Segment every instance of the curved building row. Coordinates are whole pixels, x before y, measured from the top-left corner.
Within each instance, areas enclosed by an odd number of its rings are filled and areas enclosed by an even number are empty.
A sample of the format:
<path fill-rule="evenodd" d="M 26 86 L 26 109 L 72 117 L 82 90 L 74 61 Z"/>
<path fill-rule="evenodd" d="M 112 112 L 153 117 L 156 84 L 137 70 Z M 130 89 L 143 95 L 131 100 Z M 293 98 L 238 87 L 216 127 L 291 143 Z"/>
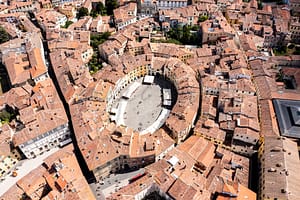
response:
<path fill-rule="evenodd" d="M 141 21 L 116 34 L 99 47 L 100 56 L 106 63 L 102 69 L 93 75 L 90 75 L 84 61 L 79 59 L 80 50 L 72 48 L 62 48 L 51 51 L 50 56 L 56 78 L 63 95 L 69 105 L 74 132 L 78 146 L 90 171 L 92 171 L 97 179 L 103 178 L 113 172 L 142 167 L 161 159 L 175 144 L 183 141 L 188 135 L 195 122 L 198 111 L 200 91 L 195 72 L 191 67 L 184 63 L 186 58 L 192 55 L 191 51 L 180 46 L 165 44 L 155 44 L 155 49 L 149 41 L 140 41 L 143 50 L 131 54 L 127 47 L 131 41 L 136 41 L 135 33 L 144 31 L 151 26 L 151 22 Z M 112 106 L 119 97 L 124 88 L 147 75 L 163 77 L 174 86 L 177 94 L 177 101 L 172 103 L 172 109 L 168 111 L 169 115 L 161 128 L 151 133 L 141 133 L 127 126 L 117 126 L 115 122 L 111 117 Z M 58 45 L 73 38 L 50 39 L 51 43 Z M 164 49 L 170 52 L 168 57 L 164 54 L 158 53 Z M 87 44 L 83 39 L 79 44 Z M 57 35 L 64 35 L 62 31 Z"/>
<path fill-rule="evenodd" d="M 199 105 L 199 96 L 200 94 L 199 85 L 193 70 L 181 61 L 175 58 L 167 59 L 148 54 L 144 55 L 120 57 L 122 65 L 107 65 L 95 75 L 95 81 L 85 88 L 82 93 L 76 96 L 76 99 L 70 107 L 75 134 L 78 145 L 90 171 L 94 173 L 96 179 L 100 179 L 114 172 L 145 166 L 158 160 L 163 158 L 166 153 L 174 147 L 174 142 L 178 143 L 184 140 L 188 135 L 194 124 Z M 128 85 L 140 78 L 147 75 L 158 75 L 164 77 L 173 83 L 178 93 L 177 100 L 166 121 L 164 126 L 151 134 L 141 134 L 129 127 L 122 126 L 118 126 L 111 120 L 110 115 L 114 101 L 119 98 L 122 90 Z"/>

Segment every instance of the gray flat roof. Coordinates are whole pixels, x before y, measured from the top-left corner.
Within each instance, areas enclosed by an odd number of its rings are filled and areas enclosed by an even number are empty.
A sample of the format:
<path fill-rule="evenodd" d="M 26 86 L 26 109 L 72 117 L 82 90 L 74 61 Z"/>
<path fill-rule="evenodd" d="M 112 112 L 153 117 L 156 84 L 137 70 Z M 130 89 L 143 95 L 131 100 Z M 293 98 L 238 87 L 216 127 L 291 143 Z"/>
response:
<path fill-rule="evenodd" d="M 300 140 L 300 100 L 292 100 L 274 99 L 273 102 L 274 107 L 281 134 L 281 135 L 294 138 L 299 138 Z"/>

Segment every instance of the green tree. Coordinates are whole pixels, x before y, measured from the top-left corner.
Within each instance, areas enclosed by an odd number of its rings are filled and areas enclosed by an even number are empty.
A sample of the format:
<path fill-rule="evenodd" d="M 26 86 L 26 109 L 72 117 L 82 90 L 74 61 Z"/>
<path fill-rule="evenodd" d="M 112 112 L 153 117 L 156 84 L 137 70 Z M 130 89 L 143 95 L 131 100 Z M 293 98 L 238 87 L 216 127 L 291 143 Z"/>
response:
<path fill-rule="evenodd" d="M 110 33 L 109 32 L 105 32 L 105 33 L 93 35 L 91 35 L 91 43 L 90 41 L 92 48 L 93 46 L 94 51 L 98 51 L 98 46 L 103 43 L 110 37 Z"/>
<path fill-rule="evenodd" d="M 100 58 L 99 52 L 98 50 L 98 46 L 103 43 L 110 37 L 110 33 L 109 32 L 105 32 L 105 33 L 93 35 L 91 35 L 91 41 L 90 43 L 93 48 L 94 52 L 94 53 L 91 59 L 88 64 L 89 70 L 91 74 L 93 74 L 97 72 L 98 70 L 102 68 L 102 63 L 101 63 L 99 58 Z"/>
<path fill-rule="evenodd" d="M 182 35 L 182 39 L 181 37 L 182 43 L 187 44 L 190 42 L 191 33 L 190 32 L 190 27 L 186 26 L 183 26 Z"/>
<path fill-rule="evenodd" d="M 68 20 L 65 24 L 65 25 L 61 27 L 63 28 L 68 28 L 72 23 L 73 25 L 73 22 Z"/>
<path fill-rule="evenodd" d="M 107 15 L 113 15 L 113 10 L 117 8 L 118 7 L 118 3 L 117 0 L 106 0 L 105 5 L 106 5 Z"/>
<path fill-rule="evenodd" d="M 9 35 L 6 31 L 1 25 L 0 27 L 0 44 L 1 44 L 8 41 L 9 39 Z"/>
<path fill-rule="evenodd" d="M 206 15 L 201 15 L 203 16 L 199 16 L 198 20 L 198 24 L 200 22 L 203 22 L 207 20 L 208 18 L 208 16 Z"/>
<path fill-rule="evenodd" d="M 293 54 L 296 55 L 300 55 L 300 47 L 296 46 L 295 50 Z"/>
<path fill-rule="evenodd" d="M 107 14 L 106 8 L 105 7 L 102 2 L 98 2 L 96 6 L 96 12 L 102 15 L 102 16 Z"/>
<path fill-rule="evenodd" d="M 88 9 L 84 7 L 80 7 L 77 14 L 77 19 L 79 19 L 84 16 L 87 16 L 89 13 Z"/>
<path fill-rule="evenodd" d="M 260 1 L 262 0 L 259 0 L 258 3 L 258 9 L 261 10 L 262 10 L 263 6 L 262 2 Z"/>
<path fill-rule="evenodd" d="M 201 39 L 198 33 L 199 27 L 197 26 L 190 26 L 186 25 L 182 27 L 180 26 L 179 26 L 170 30 L 167 34 L 167 39 L 165 42 L 175 43 L 180 43 L 186 45 L 200 45 L 201 41 Z M 175 42 L 172 42 L 173 41 Z"/>
<path fill-rule="evenodd" d="M 4 110 L 0 112 L 0 118 L 2 123 L 9 123 L 13 117 L 13 114 L 12 114 L 5 110 Z"/>
<path fill-rule="evenodd" d="M 179 41 L 171 38 L 167 39 L 155 39 L 151 38 L 151 43 L 171 43 L 179 45 L 181 45 L 183 44 Z"/>
<path fill-rule="evenodd" d="M 107 15 L 107 11 L 105 6 L 104 6 L 102 2 L 98 2 L 94 8 L 92 10 L 90 14 L 90 17 L 91 15 L 94 19 L 95 18 L 99 15 L 103 16 Z"/>
<path fill-rule="evenodd" d="M 95 18 L 99 15 L 98 14 L 95 10 L 91 10 L 90 14 L 88 14 L 94 18 Z"/>
<path fill-rule="evenodd" d="M 102 65 L 99 60 L 99 54 L 98 52 L 94 52 L 94 53 L 91 59 L 88 64 L 89 70 L 91 74 L 93 74 L 97 72 L 98 70 L 102 68 Z"/>

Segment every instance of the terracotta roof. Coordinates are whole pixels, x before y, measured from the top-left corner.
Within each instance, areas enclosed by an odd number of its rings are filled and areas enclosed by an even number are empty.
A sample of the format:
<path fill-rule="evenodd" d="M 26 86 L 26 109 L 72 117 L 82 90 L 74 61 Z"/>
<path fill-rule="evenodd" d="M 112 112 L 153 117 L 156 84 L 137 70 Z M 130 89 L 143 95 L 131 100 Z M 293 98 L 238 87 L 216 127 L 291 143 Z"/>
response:
<path fill-rule="evenodd" d="M 277 91 L 277 86 L 275 80 L 272 78 L 264 76 L 260 76 L 258 77 L 254 77 L 254 84 L 256 85 L 257 91 L 257 92 L 259 99 L 270 99 L 271 97 L 271 93 L 275 91 Z"/>
<path fill-rule="evenodd" d="M 276 116 L 273 105 L 271 100 L 261 100 L 259 101 L 260 109 L 260 120 L 261 130 L 261 134 L 265 136 L 272 135 L 279 135 L 279 131 L 277 123 Z"/>
<path fill-rule="evenodd" d="M 266 196 L 264 197 L 267 198 L 292 199 L 297 199 L 299 195 L 300 191 L 298 190 L 300 181 L 299 178 L 298 173 L 300 169 L 299 160 L 299 156 L 296 143 L 286 138 L 272 136 L 270 137 L 265 137 L 263 147 L 264 153 L 261 159 L 262 166 L 264 170 L 264 175 L 262 181 L 261 194 Z"/>
<path fill-rule="evenodd" d="M 42 58 L 41 50 L 38 48 L 34 48 L 33 50 L 29 51 L 28 56 L 31 67 L 30 71 L 32 79 L 36 78 L 41 75 L 46 73 L 48 71 L 46 66 L 43 60 L 45 58 Z"/>
<path fill-rule="evenodd" d="M 259 132 L 254 131 L 248 128 L 242 128 L 236 127 L 234 131 L 233 138 L 234 140 L 238 140 L 255 145 L 258 142 L 259 138 Z"/>
<path fill-rule="evenodd" d="M 178 178 L 168 191 L 168 193 L 172 198 L 180 200 L 189 199 L 193 199 L 194 196 L 196 192 L 196 190 L 190 186 L 187 185 L 179 179 Z"/>
<path fill-rule="evenodd" d="M 20 109 L 20 118 L 26 126 L 22 129 L 16 132 L 13 138 L 13 143 L 17 146 L 26 142 L 32 139 L 53 129 L 67 123 L 68 121 L 67 117 L 62 104 L 59 98 L 55 88 L 50 78 L 39 82 L 33 89 L 34 92 L 31 97 L 27 96 L 31 102 L 32 107 L 24 108 L 25 110 Z M 38 111 L 33 110 L 34 107 L 42 107 L 45 108 Z"/>
<path fill-rule="evenodd" d="M 72 145 L 68 145 L 45 159 L 45 164 L 40 166 L 32 171 L 24 177 L 18 181 L 16 185 L 15 185 L 3 195 L 0 199 L 14 199 L 18 197 L 26 195 L 33 199 L 68 199 L 70 198 L 75 199 L 94 200 L 95 198 L 92 192 L 81 171 L 80 167 L 74 154 Z"/>
<path fill-rule="evenodd" d="M 17 182 L 17 186 L 21 188 L 28 196 L 32 196 L 31 195 L 34 197 L 40 198 L 42 196 L 43 190 L 39 189 L 46 185 L 46 182 L 42 175 L 42 174 L 46 172 L 46 169 L 41 166 L 39 166 L 39 167 L 30 172 L 30 173 Z M 37 198 L 33 198 L 35 199 Z"/>
<path fill-rule="evenodd" d="M 208 168 L 213 160 L 214 156 L 214 154 L 215 146 L 211 143 L 204 139 L 200 137 L 195 136 L 191 136 L 181 145 L 178 148 L 184 152 L 188 154 L 197 162 L 201 164 L 204 168 L 204 169 Z"/>
<path fill-rule="evenodd" d="M 198 161 L 193 158 L 197 148 L 205 143 L 213 145 L 212 143 L 198 136 L 192 136 L 177 147 L 173 149 L 161 160 L 146 167 L 147 176 L 145 176 L 132 184 L 130 184 L 108 198 L 111 199 L 134 199 L 139 191 L 140 193 L 151 185 L 156 188 L 157 187 L 163 192 L 176 199 L 210 199 L 214 194 L 220 196 L 220 195 L 226 197 L 229 191 L 233 194 L 237 195 L 236 199 L 244 199 L 248 193 L 250 199 L 256 198 L 255 193 L 244 187 L 248 185 L 249 163 L 249 159 L 235 154 L 219 147 L 215 152 L 211 152 L 212 157 L 213 157 L 211 165 L 206 170 L 201 173 L 195 169 L 195 165 Z M 224 187 L 229 188 L 231 190 L 224 190 Z M 207 149 L 209 145 L 206 146 L 201 149 Z"/>
<path fill-rule="evenodd" d="M 17 185 L 13 185 L 10 189 L 5 192 L 0 198 L 2 200 L 10 200 L 21 199 L 23 196 L 24 191 L 19 187 Z"/>
<path fill-rule="evenodd" d="M 10 144 L 11 140 L 11 136 L 13 132 L 13 131 L 8 124 L 4 124 L 1 126 L 0 135 L 0 157 L 2 158 L 6 156 L 9 156 L 11 152 L 11 148 Z"/>
<path fill-rule="evenodd" d="M 4 57 L 2 62 L 3 62 L 6 67 L 10 80 L 11 84 L 13 85 L 23 83 L 30 79 L 29 67 L 29 63 L 26 59 L 26 55 L 24 54 L 18 55 L 15 53 L 11 52 L 5 57 Z M 24 58 L 24 62 L 23 60 Z"/>
<path fill-rule="evenodd" d="M 116 9 L 114 9 L 114 16 L 116 23 L 125 22 L 135 17 L 136 13 L 137 6 L 136 3 L 131 2 L 126 5 L 120 7 Z M 132 12 L 132 14 L 129 14 L 129 12 Z"/>

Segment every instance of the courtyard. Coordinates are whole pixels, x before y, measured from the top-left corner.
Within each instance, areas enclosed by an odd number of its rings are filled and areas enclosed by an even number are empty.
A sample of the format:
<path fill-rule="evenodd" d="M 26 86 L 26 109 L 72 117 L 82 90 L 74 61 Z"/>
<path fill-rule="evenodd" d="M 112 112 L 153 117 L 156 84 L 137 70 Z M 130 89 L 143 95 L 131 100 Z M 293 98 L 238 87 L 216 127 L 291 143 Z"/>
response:
<path fill-rule="evenodd" d="M 164 98 L 163 91 L 169 91 L 169 101 L 172 102 L 177 98 L 171 98 L 171 96 L 175 96 L 176 92 L 171 82 L 160 77 L 155 77 L 152 83 L 145 83 L 143 78 L 139 79 L 125 87 L 121 93 L 120 98 L 115 102 L 117 106 L 117 110 L 116 114 L 114 118 L 117 125 L 123 125 L 132 128 L 137 131 L 141 133 L 152 133 L 158 129 L 162 126 L 169 115 L 172 103 L 167 104 L 169 105 L 164 105 Z"/>

